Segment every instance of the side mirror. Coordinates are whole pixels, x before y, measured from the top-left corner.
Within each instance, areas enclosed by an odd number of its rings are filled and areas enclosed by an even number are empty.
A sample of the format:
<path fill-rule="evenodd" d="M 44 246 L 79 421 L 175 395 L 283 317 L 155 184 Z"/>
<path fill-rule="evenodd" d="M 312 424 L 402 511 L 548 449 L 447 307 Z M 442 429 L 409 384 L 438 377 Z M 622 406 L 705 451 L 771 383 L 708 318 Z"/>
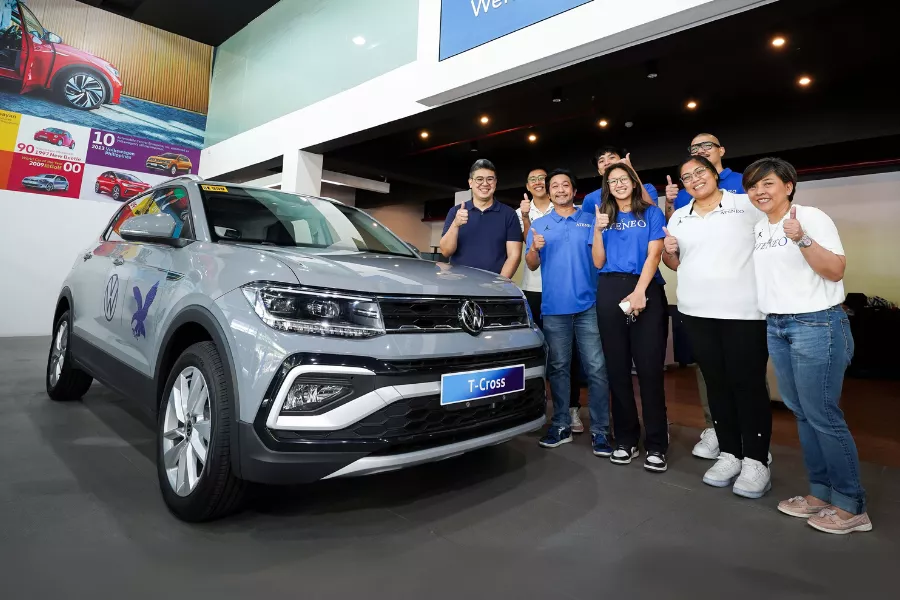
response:
<path fill-rule="evenodd" d="M 48 42 L 58 44 L 63 42 L 62 38 L 58 35 L 52 32 L 47 31 L 45 34 L 45 40 Z"/>
<path fill-rule="evenodd" d="M 122 224 L 119 230 L 119 236 L 124 240 L 132 242 L 142 242 L 163 244 L 175 247 L 184 247 L 192 241 L 173 237 L 176 225 L 175 219 L 167 213 L 160 214 L 135 216 L 128 219 Z"/>

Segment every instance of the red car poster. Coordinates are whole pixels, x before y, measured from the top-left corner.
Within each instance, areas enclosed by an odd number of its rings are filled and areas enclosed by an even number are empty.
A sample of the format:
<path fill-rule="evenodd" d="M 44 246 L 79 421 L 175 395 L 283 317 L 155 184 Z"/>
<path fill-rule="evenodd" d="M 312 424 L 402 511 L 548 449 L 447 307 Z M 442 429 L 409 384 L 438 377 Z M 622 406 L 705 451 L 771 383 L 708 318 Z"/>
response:
<path fill-rule="evenodd" d="M 25 154 L 16 153 L 13 158 L 6 185 L 6 189 L 13 191 L 72 198 L 79 198 L 83 179 L 84 164 L 79 162 L 42 158 Z"/>

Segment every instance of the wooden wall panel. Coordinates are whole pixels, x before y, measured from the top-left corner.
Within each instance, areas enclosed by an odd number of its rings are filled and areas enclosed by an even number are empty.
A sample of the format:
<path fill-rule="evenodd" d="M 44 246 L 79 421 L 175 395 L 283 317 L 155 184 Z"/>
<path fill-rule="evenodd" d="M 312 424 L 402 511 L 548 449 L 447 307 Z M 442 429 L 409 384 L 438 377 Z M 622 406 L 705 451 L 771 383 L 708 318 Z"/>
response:
<path fill-rule="evenodd" d="M 26 0 L 26 4 L 35 14 L 45 28 L 60 35 L 66 44 L 91 53 L 112 63 L 120 72 L 124 85 L 123 93 L 138 98 L 206 114 L 208 108 L 210 79 L 213 53 L 213 47 L 71 0 Z"/>

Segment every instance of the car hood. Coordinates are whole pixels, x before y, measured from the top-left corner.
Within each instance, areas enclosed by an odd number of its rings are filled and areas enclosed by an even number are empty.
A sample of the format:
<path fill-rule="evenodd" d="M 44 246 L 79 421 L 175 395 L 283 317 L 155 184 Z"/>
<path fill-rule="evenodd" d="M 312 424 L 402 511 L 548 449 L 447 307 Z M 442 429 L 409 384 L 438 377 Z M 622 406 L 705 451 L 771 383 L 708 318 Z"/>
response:
<path fill-rule="evenodd" d="M 493 273 L 477 269 L 427 261 L 421 259 L 353 251 L 288 248 L 275 248 L 253 245 L 252 249 L 268 254 L 286 264 L 295 274 L 302 285 L 349 291 L 390 295 L 417 295 L 491 297 L 513 297 L 522 295 L 518 287 L 509 280 Z"/>
<path fill-rule="evenodd" d="M 76 57 L 84 61 L 103 68 L 106 74 L 106 68 L 112 64 L 109 62 L 90 53 L 68 45 L 63 43 L 52 44 L 56 52 L 62 54 Z"/>

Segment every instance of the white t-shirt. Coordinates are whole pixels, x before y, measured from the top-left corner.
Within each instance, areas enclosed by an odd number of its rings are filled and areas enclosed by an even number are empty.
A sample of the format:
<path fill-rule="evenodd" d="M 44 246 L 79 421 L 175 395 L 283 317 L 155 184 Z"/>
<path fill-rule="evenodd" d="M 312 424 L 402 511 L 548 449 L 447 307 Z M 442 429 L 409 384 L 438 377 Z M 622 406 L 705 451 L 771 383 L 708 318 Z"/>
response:
<path fill-rule="evenodd" d="M 667 225 L 669 233 L 678 239 L 680 258 L 677 287 L 677 304 L 679 312 L 691 316 L 717 319 L 760 320 L 765 317 L 759 310 L 753 262 L 754 244 L 754 226 L 764 214 L 754 207 L 747 196 L 723 190 L 723 197 L 718 207 L 702 217 L 694 211 L 694 200 L 674 212 Z"/>
<path fill-rule="evenodd" d="M 533 292 L 542 292 L 542 280 L 540 267 L 533 272 L 526 265 L 523 272 L 522 287 L 523 290 Z M 552 201 L 549 205 L 546 212 L 541 212 L 532 199 L 529 214 L 530 223 L 534 223 L 537 219 L 546 215 L 553 211 L 553 206 Z M 520 226 L 524 233 L 524 224 L 522 216 L 521 209 L 517 207 L 516 212 L 520 222 Z M 528 248 L 524 247 L 523 252 L 527 252 Z"/>
<path fill-rule="evenodd" d="M 843 282 L 832 282 L 819 275 L 810 267 L 798 246 L 784 235 L 783 222 L 788 218 L 789 213 L 777 224 L 770 224 L 767 218 L 760 219 L 755 228 L 756 239 L 754 259 L 760 310 L 767 314 L 800 314 L 820 311 L 841 304 L 845 298 Z M 836 226 L 830 217 L 818 208 L 792 205 L 797 208 L 796 216 L 806 234 L 822 247 L 838 255 L 845 255 Z"/>

